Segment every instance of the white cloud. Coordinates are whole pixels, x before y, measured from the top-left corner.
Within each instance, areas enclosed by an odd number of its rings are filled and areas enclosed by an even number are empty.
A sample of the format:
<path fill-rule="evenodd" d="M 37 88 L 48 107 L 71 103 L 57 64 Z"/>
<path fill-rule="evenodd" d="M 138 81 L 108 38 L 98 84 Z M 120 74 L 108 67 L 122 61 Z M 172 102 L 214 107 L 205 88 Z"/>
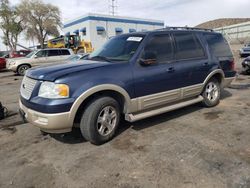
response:
<path fill-rule="evenodd" d="M 131 1 L 127 0 L 118 0 L 118 15 L 123 16 L 146 18 L 164 20 L 166 25 L 173 26 L 186 26 L 184 25 L 193 26 L 197 25 L 200 23 L 214 19 L 220 18 L 235 17 L 250 17 L 249 13 L 250 1 L 248 0 L 180 0 L 135 0 Z M 73 19 L 77 17 L 81 16 L 90 12 L 106 14 L 110 13 L 109 12 L 109 0 L 44 0 L 44 2 L 53 4 L 59 7 L 61 11 L 63 21 Z M 21 0 L 9 0 L 13 4 L 18 4 Z"/>

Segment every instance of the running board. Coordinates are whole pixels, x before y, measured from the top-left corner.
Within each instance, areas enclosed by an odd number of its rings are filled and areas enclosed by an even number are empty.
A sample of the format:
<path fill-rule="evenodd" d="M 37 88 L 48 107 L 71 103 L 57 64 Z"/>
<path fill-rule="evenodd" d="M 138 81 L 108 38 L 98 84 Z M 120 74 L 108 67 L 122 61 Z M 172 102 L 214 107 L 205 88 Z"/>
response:
<path fill-rule="evenodd" d="M 130 122 L 134 122 L 142 119 L 157 115 L 171 111 L 193 104 L 203 101 L 203 98 L 204 97 L 200 96 L 196 98 L 191 100 L 175 104 L 170 106 L 162 107 L 163 108 L 156 109 L 149 111 L 143 112 L 135 115 L 131 113 L 125 115 L 125 120 Z"/>

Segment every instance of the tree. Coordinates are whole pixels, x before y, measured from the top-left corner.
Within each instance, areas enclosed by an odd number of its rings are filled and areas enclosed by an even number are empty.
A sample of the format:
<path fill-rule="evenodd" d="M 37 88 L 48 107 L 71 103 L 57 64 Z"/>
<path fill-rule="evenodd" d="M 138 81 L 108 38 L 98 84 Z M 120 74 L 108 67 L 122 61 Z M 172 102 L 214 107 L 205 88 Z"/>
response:
<path fill-rule="evenodd" d="M 18 8 L 18 12 L 25 25 L 25 30 L 26 38 L 29 39 L 37 39 L 41 46 L 41 48 L 44 48 L 44 43 L 46 39 L 46 37 L 50 35 L 54 36 L 58 36 L 59 34 L 59 29 L 61 26 L 61 21 L 60 12 L 59 8 L 53 5 L 44 3 L 40 0 L 24 0 L 19 4 Z"/>
<path fill-rule="evenodd" d="M 10 51 L 16 50 L 16 48 L 18 41 L 18 37 L 22 31 L 23 29 L 21 23 L 21 21 L 17 13 L 16 8 L 17 7 L 11 7 L 9 1 L 7 0 L 0 0 L 0 28 L 3 32 L 4 36 L 2 37 L 3 41 L 4 44 L 8 46 L 12 50 Z"/>

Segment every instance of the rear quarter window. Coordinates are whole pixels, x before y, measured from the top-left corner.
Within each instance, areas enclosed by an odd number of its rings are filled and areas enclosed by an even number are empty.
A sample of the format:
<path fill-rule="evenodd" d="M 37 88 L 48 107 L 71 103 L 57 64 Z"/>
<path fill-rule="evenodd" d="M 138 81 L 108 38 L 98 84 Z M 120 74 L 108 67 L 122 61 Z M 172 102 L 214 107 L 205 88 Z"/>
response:
<path fill-rule="evenodd" d="M 176 50 L 175 55 L 177 60 L 188 59 L 192 59 L 201 58 L 205 57 L 205 53 L 203 48 L 200 42 L 195 34 L 191 33 L 175 33 L 173 34 L 174 38 L 176 47 Z"/>
<path fill-rule="evenodd" d="M 228 43 L 221 34 L 204 34 L 204 36 L 207 42 L 211 53 L 216 57 L 232 57 L 232 53 Z"/>

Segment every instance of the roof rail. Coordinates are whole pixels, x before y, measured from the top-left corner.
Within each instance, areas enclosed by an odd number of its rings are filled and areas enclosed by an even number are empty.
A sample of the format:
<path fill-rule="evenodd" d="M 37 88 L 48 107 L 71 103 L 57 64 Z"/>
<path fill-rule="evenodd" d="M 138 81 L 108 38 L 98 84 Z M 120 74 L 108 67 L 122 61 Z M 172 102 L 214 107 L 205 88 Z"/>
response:
<path fill-rule="evenodd" d="M 199 28 L 195 27 L 168 27 L 167 25 L 167 27 L 160 29 L 156 29 L 159 30 L 194 30 L 198 31 L 196 30 L 201 31 L 205 31 L 214 32 L 214 30 L 212 29 Z"/>

